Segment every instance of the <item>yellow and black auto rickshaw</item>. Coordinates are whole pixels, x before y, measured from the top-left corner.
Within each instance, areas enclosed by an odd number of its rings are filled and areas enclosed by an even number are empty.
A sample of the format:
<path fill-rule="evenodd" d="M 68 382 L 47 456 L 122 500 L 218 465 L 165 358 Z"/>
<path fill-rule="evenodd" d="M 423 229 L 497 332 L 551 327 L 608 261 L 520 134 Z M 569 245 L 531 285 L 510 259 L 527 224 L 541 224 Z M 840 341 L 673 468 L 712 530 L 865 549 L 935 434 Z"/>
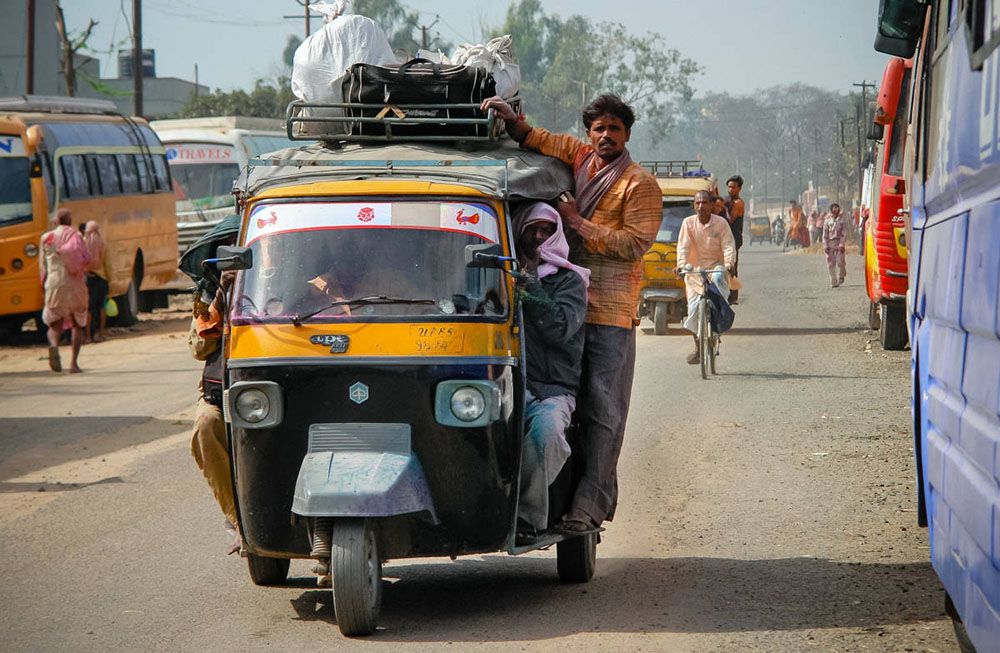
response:
<path fill-rule="evenodd" d="M 670 322 L 681 322 L 687 314 L 684 283 L 675 272 L 677 257 L 677 243 L 681 224 L 685 218 L 695 213 L 692 206 L 694 195 L 701 190 L 712 191 L 714 183 L 709 174 L 701 168 L 701 162 L 696 160 L 679 160 L 675 161 L 645 161 L 640 163 L 655 175 L 663 195 L 663 214 L 662 221 L 653 245 L 643 258 L 643 279 L 640 294 L 639 317 L 649 317 L 653 322 L 655 335 L 665 335 Z"/>
<path fill-rule="evenodd" d="M 759 242 L 762 244 L 771 242 L 772 238 L 770 219 L 766 216 L 754 216 L 749 218 L 749 235 L 748 244 L 751 245 L 755 242 Z"/>
<path fill-rule="evenodd" d="M 521 149 L 494 134 L 462 144 L 350 143 L 351 138 L 330 134 L 328 142 L 283 150 L 252 161 L 235 186 L 243 222 L 237 248 L 219 248 L 219 269 L 240 269 L 229 306 L 224 405 L 231 441 L 236 502 L 251 579 L 261 585 L 284 582 L 291 558 L 312 558 L 329 567 L 337 624 L 345 635 L 365 635 L 374 631 L 380 606 L 382 562 L 391 559 L 505 552 L 515 554 L 556 544 L 558 574 L 564 581 L 585 582 L 593 575 L 598 534 L 543 536 L 527 547 L 515 546 L 525 387 L 524 347 L 518 298 L 510 272 L 516 264 L 509 214 L 520 201 L 550 200 L 573 186 L 570 171 L 557 161 Z M 552 489 L 551 522 L 555 523 L 568 505 L 573 483 L 572 457 Z"/>

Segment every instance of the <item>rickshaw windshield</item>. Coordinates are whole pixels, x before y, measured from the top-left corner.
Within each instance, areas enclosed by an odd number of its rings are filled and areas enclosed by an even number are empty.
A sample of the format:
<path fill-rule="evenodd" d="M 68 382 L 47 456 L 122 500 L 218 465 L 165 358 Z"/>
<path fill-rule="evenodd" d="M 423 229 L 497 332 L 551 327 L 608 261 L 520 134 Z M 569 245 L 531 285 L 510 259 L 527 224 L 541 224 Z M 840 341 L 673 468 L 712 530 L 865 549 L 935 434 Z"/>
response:
<path fill-rule="evenodd" d="M 680 229 L 684 219 L 694 213 L 690 203 L 664 203 L 662 214 L 662 220 L 655 241 L 661 243 L 676 243 L 678 239 Z"/>
<path fill-rule="evenodd" d="M 403 201 L 378 203 L 338 202 L 309 202 L 259 205 L 251 214 L 244 241 L 253 252 L 253 267 L 243 272 L 236 299 L 233 303 L 233 324 L 335 320 L 359 322 L 402 319 L 439 320 L 498 318 L 506 315 L 506 294 L 500 270 L 465 267 L 466 246 L 500 242 L 497 216 L 487 204 L 445 201 Z"/>

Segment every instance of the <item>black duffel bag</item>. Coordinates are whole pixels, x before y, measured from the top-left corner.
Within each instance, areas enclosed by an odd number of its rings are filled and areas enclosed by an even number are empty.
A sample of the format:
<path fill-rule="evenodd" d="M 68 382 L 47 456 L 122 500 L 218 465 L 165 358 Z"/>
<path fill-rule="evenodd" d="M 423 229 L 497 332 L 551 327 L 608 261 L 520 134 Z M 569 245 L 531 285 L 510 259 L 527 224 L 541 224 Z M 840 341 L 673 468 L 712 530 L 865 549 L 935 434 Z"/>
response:
<path fill-rule="evenodd" d="M 351 117 L 430 118 L 443 119 L 484 118 L 478 107 L 484 100 L 496 94 L 495 80 L 489 72 L 477 66 L 440 65 L 425 59 L 414 59 L 398 66 L 381 66 L 359 63 L 351 67 L 343 83 L 343 97 L 346 104 L 373 105 L 377 108 L 348 107 L 345 114 Z M 392 134 L 399 137 L 436 135 L 451 136 L 488 136 L 488 127 L 484 124 L 419 123 L 421 124 L 392 124 Z M 350 124 L 350 134 L 378 136 L 385 134 L 385 125 L 381 123 L 357 122 Z M 476 108 L 455 109 L 442 106 L 408 110 L 404 105 L 439 105 L 474 104 Z"/>

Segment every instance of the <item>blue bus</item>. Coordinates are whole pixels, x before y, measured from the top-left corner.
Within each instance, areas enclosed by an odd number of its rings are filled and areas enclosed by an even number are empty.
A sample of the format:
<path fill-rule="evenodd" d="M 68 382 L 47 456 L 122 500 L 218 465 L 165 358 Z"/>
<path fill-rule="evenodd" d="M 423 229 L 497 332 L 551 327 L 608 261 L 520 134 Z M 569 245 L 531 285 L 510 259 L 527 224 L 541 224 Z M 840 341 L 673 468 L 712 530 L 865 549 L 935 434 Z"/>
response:
<path fill-rule="evenodd" d="M 909 289 L 907 300 L 911 337 L 914 429 L 920 524 L 928 527 L 931 561 L 946 590 L 946 609 L 953 619 L 962 651 L 1000 652 L 1000 300 L 1000 42 L 1000 0 L 880 0 L 874 49 L 903 59 L 915 56 L 905 157 L 908 196 Z"/>

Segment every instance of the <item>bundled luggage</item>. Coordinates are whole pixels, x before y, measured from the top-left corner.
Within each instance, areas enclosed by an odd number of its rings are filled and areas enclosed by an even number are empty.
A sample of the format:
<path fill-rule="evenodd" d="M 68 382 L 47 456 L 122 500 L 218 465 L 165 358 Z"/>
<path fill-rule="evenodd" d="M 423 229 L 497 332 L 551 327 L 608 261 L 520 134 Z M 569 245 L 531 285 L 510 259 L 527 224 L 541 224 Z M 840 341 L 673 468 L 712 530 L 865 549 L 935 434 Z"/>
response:
<path fill-rule="evenodd" d="M 347 114 L 352 117 L 381 118 L 387 116 L 429 119 L 473 119 L 483 117 L 477 108 L 484 100 L 496 94 L 496 84 L 493 76 L 484 69 L 476 66 L 438 64 L 425 59 L 414 59 L 398 66 L 377 66 L 359 63 L 351 67 L 343 83 L 343 95 L 345 102 L 355 105 L 373 105 L 369 108 L 362 106 L 348 107 Z M 487 126 L 481 124 L 429 123 L 393 125 L 393 136 L 412 136 L 436 134 L 452 136 L 487 136 Z M 358 122 L 352 124 L 351 133 L 359 135 L 385 135 L 385 125 L 380 123 Z M 400 105 L 426 105 L 419 108 L 400 109 Z M 448 106 L 457 104 L 474 105 L 476 107 L 454 108 Z"/>

